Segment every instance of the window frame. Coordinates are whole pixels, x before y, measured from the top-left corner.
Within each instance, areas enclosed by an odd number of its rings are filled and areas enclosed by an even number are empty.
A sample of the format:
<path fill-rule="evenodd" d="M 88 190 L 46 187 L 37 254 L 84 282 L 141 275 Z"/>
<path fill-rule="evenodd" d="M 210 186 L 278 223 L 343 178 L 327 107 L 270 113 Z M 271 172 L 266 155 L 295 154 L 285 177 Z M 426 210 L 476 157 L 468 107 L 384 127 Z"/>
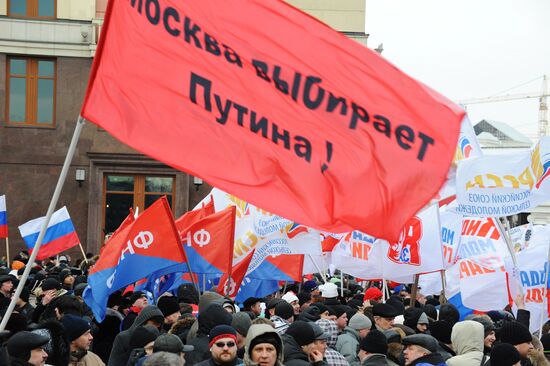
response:
<path fill-rule="evenodd" d="M 38 16 L 38 10 L 39 8 L 38 4 L 40 0 L 26 0 L 26 10 L 27 10 L 25 15 L 17 14 L 11 14 L 10 10 L 11 6 L 10 7 L 11 0 L 7 0 L 7 16 L 11 18 L 27 19 L 48 20 L 53 20 L 57 19 L 57 0 L 53 0 L 54 14 L 53 16 Z"/>
<path fill-rule="evenodd" d="M 6 85 L 5 124 L 9 126 L 22 126 L 48 128 L 55 128 L 56 124 L 57 71 L 57 59 L 49 57 L 27 57 L 15 55 L 7 57 L 6 68 Z M 25 93 L 25 121 L 10 121 L 10 90 L 12 74 L 10 72 L 12 60 L 26 60 L 26 72 L 24 76 L 26 88 Z M 40 123 L 37 121 L 38 115 L 38 81 L 41 80 L 53 80 L 52 123 Z M 38 70 L 39 61 L 48 61 L 53 62 L 53 77 L 39 76 Z M 14 74 L 16 78 L 24 78 L 20 75 Z"/>
<path fill-rule="evenodd" d="M 138 206 L 140 214 L 144 211 L 145 199 L 146 195 L 171 195 L 171 200 L 170 207 L 173 216 L 176 200 L 176 194 L 177 176 L 168 174 L 142 173 L 109 173 L 107 172 L 103 174 L 102 197 L 102 211 L 100 239 L 101 239 L 101 245 L 104 245 L 104 238 L 106 233 L 104 233 L 106 220 L 106 198 L 108 193 L 130 195 L 132 195 L 133 199 L 132 208 L 135 210 Z M 145 179 L 148 177 L 155 177 L 172 178 L 172 190 L 170 194 L 163 192 L 145 192 Z M 132 176 L 134 179 L 134 187 L 133 191 L 107 191 L 107 176 Z"/>

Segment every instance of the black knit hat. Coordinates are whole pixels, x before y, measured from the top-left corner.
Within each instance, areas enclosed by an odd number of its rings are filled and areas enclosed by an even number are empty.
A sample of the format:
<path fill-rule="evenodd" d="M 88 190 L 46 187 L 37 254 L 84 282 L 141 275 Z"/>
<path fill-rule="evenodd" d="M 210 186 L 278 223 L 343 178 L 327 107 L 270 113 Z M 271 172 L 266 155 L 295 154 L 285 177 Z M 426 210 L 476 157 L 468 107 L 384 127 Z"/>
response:
<path fill-rule="evenodd" d="M 294 315 L 294 311 L 293 306 L 286 302 L 287 301 L 282 301 L 275 306 L 275 315 L 276 315 L 286 320 L 290 318 Z"/>
<path fill-rule="evenodd" d="M 248 309 L 252 307 L 252 306 L 258 302 L 262 302 L 260 301 L 263 299 L 254 297 L 248 297 L 243 303 L 243 307 L 244 309 Z"/>
<path fill-rule="evenodd" d="M 149 343 L 155 340 L 159 335 L 159 330 L 155 326 L 149 325 L 141 326 L 135 328 L 130 339 L 130 349 L 139 348 L 143 348 Z"/>
<path fill-rule="evenodd" d="M 81 317 L 69 314 L 67 314 L 61 319 L 65 332 L 68 341 L 71 342 L 75 340 L 91 329 L 89 322 L 88 322 Z"/>
<path fill-rule="evenodd" d="M 337 318 L 338 318 L 351 309 L 344 305 L 332 305 L 334 306 L 330 306 L 333 310 Z"/>
<path fill-rule="evenodd" d="M 298 345 L 303 346 L 315 342 L 315 333 L 312 327 L 307 322 L 301 321 L 296 321 L 290 325 L 286 332 L 286 333 L 294 338 Z"/>
<path fill-rule="evenodd" d="M 521 357 L 518 351 L 513 345 L 506 343 L 500 343 L 502 344 L 497 344 L 492 347 L 490 355 L 491 365 L 506 366 L 513 366 L 521 360 Z"/>
<path fill-rule="evenodd" d="M 301 306 L 306 303 L 310 301 L 311 301 L 311 294 L 308 292 L 299 292 L 297 296 L 299 300 L 299 305 Z"/>
<path fill-rule="evenodd" d="M 452 326 L 446 321 L 441 320 L 434 322 L 430 325 L 430 334 L 439 341 L 445 344 L 452 344 L 451 338 L 452 330 Z"/>
<path fill-rule="evenodd" d="M 62 286 L 59 280 L 53 277 L 48 277 L 42 282 L 41 286 L 40 286 L 43 291 L 54 290 L 60 290 Z"/>
<path fill-rule="evenodd" d="M 524 343 L 528 343 L 532 342 L 532 336 L 528 328 L 523 325 L 523 324 L 516 321 L 506 321 L 499 330 L 498 334 L 499 338 L 502 343 L 508 343 L 514 345 L 518 345 Z"/>
<path fill-rule="evenodd" d="M 311 305 L 313 307 L 317 307 L 319 310 L 320 314 L 322 314 L 328 311 L 329 313 L 329 315 L 336 315 L 332 307 L 329 307 L 322 303 L 318 302 Z"/>
<path fill-rule="evenodd" d="M 129 299 L 130 301 L 131 306 L 139 299 L 143 297 L 146 297 L 146 295 L 144 292 L 140 291 L 136 291 L 134 292 L 133 292 Z"/>
<path fill-rule="evenodd" d="M 266 310 L 272 309 L 276 307 L 275 306 L 281 302 L 285 301 L 280 298 L 273 298 L 269 300 L 266 305 Z"/>
<path fill-rule="evenodd" d="M 388 347 L 387 337 L 379 330 L 371 330 L 365 338 L 361 339 L 360 345 L 360 349 L 361 349 L 369 353 L 375 353 L 382 354 L 386 355 Z"/>
<path fill-rule="evenodd" d="M 180 310 L 179 304 L 176 298 L 172 296 L 163 296 L 159 298 L 157 305 L 165 317 L 169 316 L 175 313 L 178 313 Z"/>
<path fill-rule="evenodd" d="M 272 345 L 276 348 L 277 352 L 277 354 L 281 354 L 282 350 L 282 342 L 280 338 L 275 332 L 270 332 L 272 333 L 264 333 L 259 335 L 251 340 L 250 345 L 248 350 L 249 354 L 250 355 L 255 346 L 262 343 L 267 343 Z"/>
<path fill-rule="evenodd" d="M 249 329 L 252 324 L 252 320 L 250 318 L 247 313 L 241 312 L 237 313 L 232 314 L 232 318 L 231 326 L 240 334 L 244 337 L 246 337 Z"/>
<path fill-rule="evenodd" d="M 30 359 L 31 353 L 32 350 L 37 348 L 42 347 L 48 343 L 49 339 L 48 337 L 34 333 L 26 331 L 20 331 L 12 336 L 7 342 L 7 349 L 9 356 L 15 358 L 27 361 Z"/>

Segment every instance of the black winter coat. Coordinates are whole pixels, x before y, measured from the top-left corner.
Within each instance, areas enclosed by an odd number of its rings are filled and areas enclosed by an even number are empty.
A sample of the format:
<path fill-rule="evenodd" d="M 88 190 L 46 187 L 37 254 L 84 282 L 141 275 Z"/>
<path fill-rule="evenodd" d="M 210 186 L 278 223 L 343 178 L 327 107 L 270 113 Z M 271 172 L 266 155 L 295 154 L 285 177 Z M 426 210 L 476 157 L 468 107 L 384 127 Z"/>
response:
<path fill-rule="evenodd" d="M 317 366 L 328 366 L 327 362 L 323 360 L 323 361 L 313 363 L 309 361 L 309 358 L 307 354 L 303 352 L 301 348 L 293 337 L 287 334 L 283 334 L 281 338 L 283 339 L 284 362 L 284 366 L 308 366 L 312 365 Z"/>

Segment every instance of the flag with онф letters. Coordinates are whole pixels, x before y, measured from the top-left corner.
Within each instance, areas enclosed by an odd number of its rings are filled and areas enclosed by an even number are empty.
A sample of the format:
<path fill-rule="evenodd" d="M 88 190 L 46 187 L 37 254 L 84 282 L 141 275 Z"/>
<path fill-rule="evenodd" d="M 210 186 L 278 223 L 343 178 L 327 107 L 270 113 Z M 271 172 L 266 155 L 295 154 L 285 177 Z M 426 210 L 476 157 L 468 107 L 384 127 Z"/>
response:
<path fill-rule="evenodd" d="M 109 2 L 81 114 L 133 148 L 173 167 L 202 178 L 210 184 L 239 197 L 256 206 L 309 227 L 330 232 L 362 231 L 395 242 L 406 221 L 435 196 L 445 180 L 453 158 L 464 113 L 463 109 L 435 91 L 405 74 L 381 56 L 283 1 L 242 0 L 181 1 L 165 0 L 152 7 L 145 1 L 115 1 Z"/>
<path fill-rule="evenodd" d="M 156 271 L 188 261 L 181 246 L 180 240 L 166 196 L 156 201 L 137 218 L 112 237 L 88 275 L 88 285 L 84 292 L 83 297 L 86 303 L 92 310 L 96 319 L 101 322 L 105 316 L 105 311 L 109 295 L 118 290 L 143 278 Z"/>

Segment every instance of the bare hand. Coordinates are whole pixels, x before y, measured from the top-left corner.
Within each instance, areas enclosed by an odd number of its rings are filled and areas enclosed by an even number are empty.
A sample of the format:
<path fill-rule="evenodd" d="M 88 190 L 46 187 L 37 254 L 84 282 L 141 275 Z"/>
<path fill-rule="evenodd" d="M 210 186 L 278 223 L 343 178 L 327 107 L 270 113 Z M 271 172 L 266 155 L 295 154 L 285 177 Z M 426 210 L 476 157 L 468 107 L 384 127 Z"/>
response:
<path fill-rule="evenodd" d="M 516 305 L 518 309 L 525 309 L 524 295 L 522 294 L 518 294 L 514 300 L 514 302 Z"/>
<path fill-rule="evenodd" d="M 323 361 L 323 354 L 318 350 L 312 350 L 309 355 L 310 358 L 313 363 Z"/>
<path fill-rule="evenodd" d="M 47 305 L 55 298 L 56 290 L 47 290 L 46 292 L 45 290 L 42 300 L 42 305 Z"/>

